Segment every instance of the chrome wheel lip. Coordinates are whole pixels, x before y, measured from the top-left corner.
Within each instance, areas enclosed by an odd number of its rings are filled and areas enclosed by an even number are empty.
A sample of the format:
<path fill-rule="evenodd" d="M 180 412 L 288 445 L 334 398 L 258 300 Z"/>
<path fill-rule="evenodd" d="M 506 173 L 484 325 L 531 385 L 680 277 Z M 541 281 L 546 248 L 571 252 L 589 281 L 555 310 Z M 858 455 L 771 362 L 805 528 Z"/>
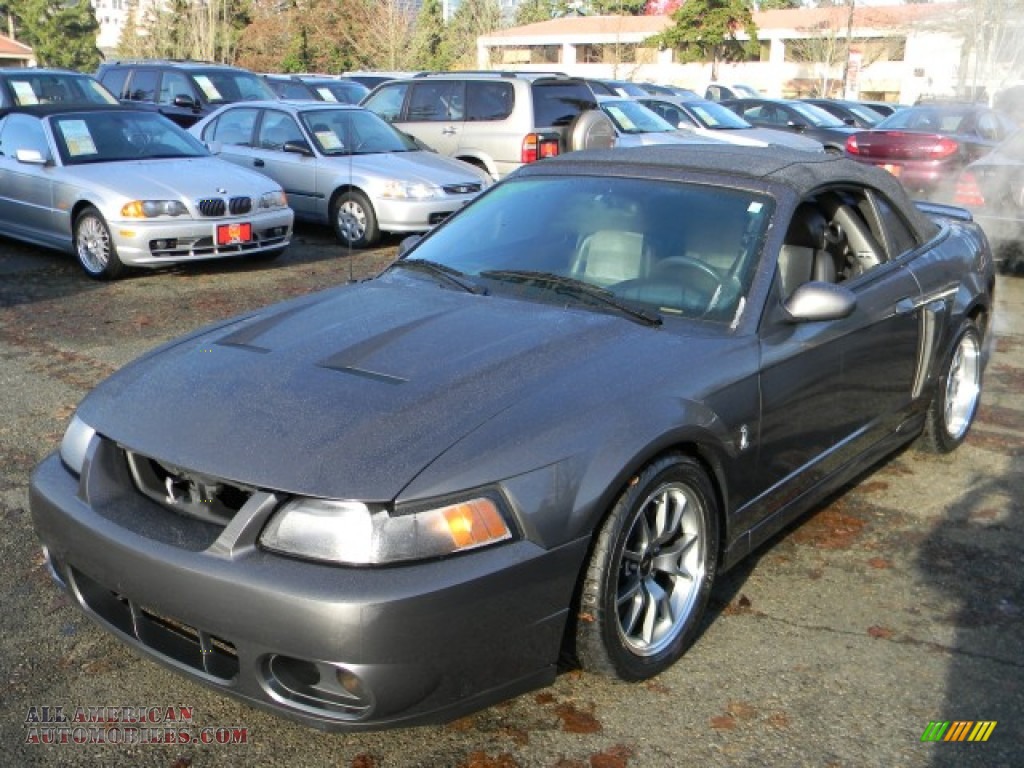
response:
<path fill-rule="evenodd" d="M 338 207 L 337 220 L 339 230 L 349 242 L 355 242 L 364 237 L 366 230 L 366 213 L 360 205 L 352 200 L 346 200 Z"/>
<path fill-rule="evenodd" d="M 76 239 L 76 248 L 80 261 L 87 270 L 95 274 L 101 273 L 108 266 L 111 246 L 110 237 L 103 224 L 93 216 L 89 216 L 80 222 Z"/>
<path fill-rule="evenodd" d="M 979 340 L 974 333 L 966 333 L 959 341 L 947 374 L 944 403 L 943 424 L 948 436 L 955 441 L 964 437 L 970 426 L 980 397 L 981 361 L 981 352 Z"/>
<path fill-rule="evenodd" d="M 669 482 L 661 485 L 646 497 L 627 534 L 616 568 L 617 580 L 615 598 L 616 627 L 621 641 L 634 654 L 645 657 L 657 655 L 673 643 L 684 629 L 697 604 L 706 577 L 707 559 L 707 537 L 701 500 L 692 487 L 679 482 Z"/>

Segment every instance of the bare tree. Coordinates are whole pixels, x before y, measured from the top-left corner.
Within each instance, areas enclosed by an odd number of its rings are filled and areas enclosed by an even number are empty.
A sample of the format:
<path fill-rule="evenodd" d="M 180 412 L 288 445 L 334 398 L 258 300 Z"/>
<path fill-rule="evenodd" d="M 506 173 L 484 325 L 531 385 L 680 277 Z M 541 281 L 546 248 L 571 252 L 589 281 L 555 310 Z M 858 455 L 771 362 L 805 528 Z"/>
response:
<path fill-rule="evenodd" d="M 964 95 L 991 94 L 1021 79 L 1024 74 L 1024 0 L 969 0 L 952 11 L 947 26 L 949 31 L 962 39 L 961 62 L 958 72 L 958 90 Z"/>

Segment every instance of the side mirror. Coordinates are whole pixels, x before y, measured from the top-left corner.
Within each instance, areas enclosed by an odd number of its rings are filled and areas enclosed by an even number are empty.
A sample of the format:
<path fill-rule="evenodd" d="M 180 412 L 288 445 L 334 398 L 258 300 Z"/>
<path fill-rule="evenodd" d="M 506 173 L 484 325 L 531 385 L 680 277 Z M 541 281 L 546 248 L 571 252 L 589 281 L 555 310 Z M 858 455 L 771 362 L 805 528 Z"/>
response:
<path fill-rule="evenodd" d="M 309 144 L 304 140 L 291 140 L 285 142 L 282 148 L 285 153 L 293 153 L 308 157 L 313 156 L 313 152 Z"/>
<path fill-rule="evenodd" d="M 174 97 L 172 102 L 175 107 L 194 109 L 198 108 L 197 102 L 190 96 L 183 94 L 179 94 Z"/>
<path fill-rule="evenodd" d="M 792 120 L 786 122 L 786 127 L 791 130 L 798 132 L 803 132 L 807 126 L 802 123 Z"/>
<path fill-rule="evenodd" d="M 17 149 L 15 152 L 15 157 L 18 162 L 33 165 L 47 165 L 50 161 L 48 156 L 36 149 Z"/>
<path fill-rule="evenodd" d="M 852 314 L 856 307 L 856 296 L 844 287 L 830 283 L 813 281 L 799 286 L 783 304 L 783 309 L 791 322 L 813 322 L 842 319 Z"/>
<path fill-rule="evenodd" d="M 418 234 L 414 234 L 403 239 L 398 246 L 397 258 L 402 258 L 407 253 L 415 247 L 422 238 L 422 235 Z"/>

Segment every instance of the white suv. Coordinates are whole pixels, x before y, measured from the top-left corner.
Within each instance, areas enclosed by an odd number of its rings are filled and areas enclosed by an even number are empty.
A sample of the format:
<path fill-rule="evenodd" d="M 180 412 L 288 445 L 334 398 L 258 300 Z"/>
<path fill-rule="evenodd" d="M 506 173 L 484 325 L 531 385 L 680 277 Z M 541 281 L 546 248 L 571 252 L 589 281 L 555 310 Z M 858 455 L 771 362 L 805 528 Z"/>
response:
<path fill-rule="evenodd" d="M 584 80 L 560 74 L 494 72 L 423 73 L 415 77 L 387 82 L 377 86 L 361 103 L 435 151 L 477 165 L 497 181 L 528 162 L 578 149 L 611 147 L 616 136 L 610 122 L 598 108 L 594 95 Z"/>

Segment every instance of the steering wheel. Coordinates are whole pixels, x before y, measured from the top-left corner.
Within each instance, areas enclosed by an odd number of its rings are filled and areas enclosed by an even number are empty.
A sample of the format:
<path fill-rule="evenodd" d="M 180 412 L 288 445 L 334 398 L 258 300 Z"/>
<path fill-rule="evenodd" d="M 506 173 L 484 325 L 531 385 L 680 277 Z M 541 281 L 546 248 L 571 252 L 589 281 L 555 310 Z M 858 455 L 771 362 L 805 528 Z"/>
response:
<path fill-rule="evenodd" d="M 701 310 L 702 315 L 706 315 L 715 308 L 725 289 L 725 279 L 709 265 L 693 257 L 684 255 L 676 255 L 660 260 L 656 265 L 654 271 L 654 279 L 663 279 L 670 276 L 674 278 L 673 283 L 682 289 L 684 299 L 688 301 L 693 297 L 695 308 Z M 685 273 L 691 273 L 691 279 L 685 279 L 681 276 Z M 701 289 L 701 284 L 710 289 L 706 291 Z"/>

